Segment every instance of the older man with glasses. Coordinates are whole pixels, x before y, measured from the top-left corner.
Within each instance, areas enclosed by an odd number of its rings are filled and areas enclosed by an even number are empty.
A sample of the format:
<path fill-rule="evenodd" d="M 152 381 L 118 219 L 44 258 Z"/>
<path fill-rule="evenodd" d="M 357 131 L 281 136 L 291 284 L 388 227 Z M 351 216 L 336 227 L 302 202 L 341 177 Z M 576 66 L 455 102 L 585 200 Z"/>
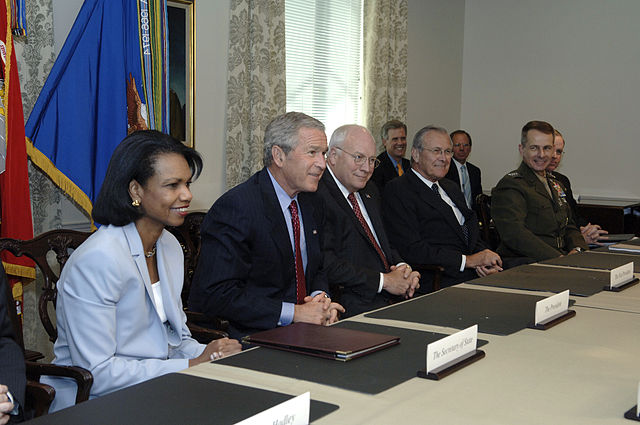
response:
<path fill-rule="evenodd" d="M 522 128 L 519 149 L 523 161 L 517 170 L 512 171 L 503 177 L 492 191 L 492 199 L 491 214 L 501 239 L 497 252 L 506 257 L 527 257 L 537 261 L 580 252 L 588 247 L 574 221 L 563 185 L 546 171 L 552 158 L 554 147 L 554 129 L 549 123 L 542 121 L 530 121 Z"/>
<path fill-rule="evenodd" d="M 327 159 L 327 168 L 320 181 L 317 192 L 325 201 L 325 223 L 323 237 L 324 264 L 334 298 L 344 306 L 348 315 L 354 315 L 390 304 L 413 296 L 415 289 L 419 287 L 419 274 L 401 260 L 397 252 L 390 244 L 384 228 L 380 211 L 379 193 L 375 184 L 370 180 L 374 170 L 381 163 L 375 156 L 375 141 L 367 129 L 358 125 L 344 125 L 335 130 L 331 137 Z"/>
<path fill-rule="evenodd" d="M 383 196 L 383 217 L 392 244 L 398 249 L 405 260 L 412 264 L 436 264 L 445 267 L 442 285 L 446 286 L 494 273 L 502 270 L 502 261 L 499 255 L 486 248 L 479 236 L 479 228 L 476 214 L 467 205 L 459 185 L 445 178 L 449 168 L 453 152 L 451 139 L 444 128 L 433 126 L 427 126 L 418 131 L 414 138 L 411 152 L 412 162 L 412 169 L 400 177 L 388 183 Z M 423 282 L 427 282 L 431 277 L 424 275 Z M 426 293 L 428 289 L 424 284 L 421 289 Z"/>

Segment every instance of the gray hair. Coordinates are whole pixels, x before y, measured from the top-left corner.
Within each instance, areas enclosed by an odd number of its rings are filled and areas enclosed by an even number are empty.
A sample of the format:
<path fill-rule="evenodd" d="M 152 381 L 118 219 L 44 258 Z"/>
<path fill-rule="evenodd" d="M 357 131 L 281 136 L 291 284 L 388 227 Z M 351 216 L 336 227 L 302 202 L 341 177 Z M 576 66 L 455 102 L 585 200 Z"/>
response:
<path fill-rule="evenodd" d="M 326 127 L 319 120 L 300 112 L 289 112 L 278 116 L 271 120 L 265 129 L 263 162 L 267 168 L 273 163 L 272 150 L 273 146 L 278 146 L 284 151 L 285 155 L 295 148 L 299 142 L 298 133 L 301 128 L 310 128 L 317 129 L 324 132 Z"/>
<path fill-rule="evenodd" d="M 425 135 L 429 132 L 435 132 L 443 134 L 449 138 L 449 133 L 445 128 L 433 125 L 428 125 L 419 130 L 415 135 L 413 141 L 412 145 L 412 149 L 415 149 L 419 151 L 423 151 L 423 139 Z"/>
<path fill-rule="evenodd" d="M 368 134 L 372 137 L 370 131 L 365 127 L 360 125 L 354 124 L 347 124 L 337 128 L 332 134 L 330 139 L 329 148 L 336 147 L 342 147 L 348 135 L 351 130 L 362 129 Z"/>

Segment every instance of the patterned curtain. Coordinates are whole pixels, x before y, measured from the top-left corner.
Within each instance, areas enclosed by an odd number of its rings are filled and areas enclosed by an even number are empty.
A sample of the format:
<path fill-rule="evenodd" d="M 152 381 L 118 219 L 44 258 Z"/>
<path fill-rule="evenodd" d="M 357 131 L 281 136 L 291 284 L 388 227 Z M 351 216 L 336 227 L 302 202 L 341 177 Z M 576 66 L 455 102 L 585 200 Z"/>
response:
<path fill-rule="evenodd" d="M 263 136 L 265 127 L 273 117 L 285 112 L 286 102 L 285 67 L 285 0 L 231 0 L 230 24 L 227 107 L 226 120 L 227 130 L 226 153 L 226 184 L 228 189 L 242 182 L 263 166 Z"/>
<path fill-rule="evenodd" d="M 408 42 L 407 31 L 408 9 L 407 0 L 365 0 L 363 12 L 363 114 L 365 125 L 380 143 L 380 129 L 385 122 L 391 119 L 398 119 L 406 123 L 407 109 L 407 64 Z"/>
<path fill-rule="evenodd" d="M 13 37 L 18 63 L 25 121 L 27 119 L 55 60 L 54 45 L 52 0 L 26 0 L 27 37 Z M 62 223 L 61 201 L 62 195 L 49 179 L 29 164 L 29 179 L 34 228 L 34 235 L 38 235 L 47 230 L 61 227 Z M 38 275 L 36 282 L 25 286 L 23 298 L 24 302 L 23 333 L 26 347 L 44 353 L 47 361 L 53 359 L 53 348 L 41 324 L 37 311 L 37 297 L 41 294 L 38 288 L 42 286 L 42 277 Z"/>

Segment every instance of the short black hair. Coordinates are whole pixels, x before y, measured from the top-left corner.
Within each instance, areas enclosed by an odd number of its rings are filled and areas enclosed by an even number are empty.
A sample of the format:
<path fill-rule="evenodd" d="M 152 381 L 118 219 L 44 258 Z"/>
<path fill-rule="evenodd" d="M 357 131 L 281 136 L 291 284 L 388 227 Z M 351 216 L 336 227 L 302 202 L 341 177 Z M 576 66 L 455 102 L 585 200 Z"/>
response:
<path fill-rule="evenodd" d="M 555 135 L 553 126 L 549 123 L 544 121 L 530 121 L 524 125 L 521 131 L 521 145 L 525 148 L 527 141 L 527 135 L 530 130 L 536 130 L 544 134 L 552 135 L 555 141 Z"/>
<path fill-rule="evenodd" d="M 457 134 L 465 134 L 469 141 L 469 146 L 472 146 L 472 140 L 470 135 L 467 131 L 460 129 L 458 130 L 456 130 L 450 133 L 450 137 L 452 140 L 453 142 L 453 137 Z"/>
<path fill-rule="evenodd" d="M 155 163 L 158 155 L 174 153 L 183 156 L 187 162 L 192 173 L 192 178 L 196 179 L 201 173 L 203 163 L 199 153 L 181 142 L 168 135 L 155 130 L 144 130 L 131 133 L 117 146 L 111 157 L 103 183 L 92 211 L 93 221 L 105 225 L 111 224 L 119 226 L 123 226 L 140 218 L 143 214 L 140 208 L 133 207 L 129 191 L 129 183 L 134 179 L 143 186 L 155 173 Z"/>

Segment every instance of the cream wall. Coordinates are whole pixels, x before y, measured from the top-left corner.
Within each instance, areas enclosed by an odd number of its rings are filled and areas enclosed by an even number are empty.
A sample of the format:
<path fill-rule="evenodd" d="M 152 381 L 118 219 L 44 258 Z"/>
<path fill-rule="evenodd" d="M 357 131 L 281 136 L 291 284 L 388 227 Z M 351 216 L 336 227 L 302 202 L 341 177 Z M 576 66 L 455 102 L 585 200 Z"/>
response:
<path fill-rule="evenodd" d="M 495 185 L 501 176 L 519 165 L 517 146 L 521 127 L 531 119 L 547 120 L 563 132 L 567 140 L 566 153 L 559 171 L 570 175 L 575 194 L 603 197 L 640 199 L 636 170 L 640 151 L 636 126 L 640 117 L 640 42 L 638 21 L 640 4 L 637 0 L 548 0 L 526 1 L 500 0 L 467 0 L 465 13 L 464 52 L 461 123 L 475 138 L 470 160 L 481 167 L 485 191 Z"/>
<path fill-rule="evenodd" d="M 458 127 L 460 120 L 462 81 L 465 0 L 408 0 L 408 114 L 407 118 L 408 134 L 407 158 L 410 154 L 409 150 L 414 133 L 427 124 L 441 125 L 451 131 Z"/>
<path fill-rule="evenodd" d="M 212 204 L 225 190 L 225 125 L 227 81 L 227 59 L 229 24 L 230 0 L 195 0 L 197 22 L 196 27 L 196 88 L 195 147 L 202 154 L 205 164 L 203 173 L 192 187 L 194 198 L 192 202 L 192 209 L 196 210 L 200 209 L 207 210 Z"/>

